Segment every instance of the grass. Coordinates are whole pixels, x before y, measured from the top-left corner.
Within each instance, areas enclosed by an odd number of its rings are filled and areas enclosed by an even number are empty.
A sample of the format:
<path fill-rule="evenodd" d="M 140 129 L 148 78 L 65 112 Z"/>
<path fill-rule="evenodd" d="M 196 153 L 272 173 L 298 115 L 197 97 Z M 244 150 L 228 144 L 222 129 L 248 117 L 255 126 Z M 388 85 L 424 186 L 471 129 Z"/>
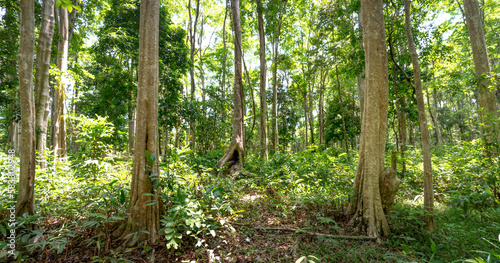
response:
<path fill-rule="evenodd" d="M 211 170 L 221 153 L 213 152 L 199 155 L 184 149 L 174 149 L 160 167 L 162 193 L 168 213 L 161 219 L 172 224 L 162 226 L 162 231 L 177 233 L 179 239 L 163 234 L 156 246 L 142 245 L 134 249 L 118 250 L 119 243 L 111 238 L 110 233 L 122 224 L 128 202 L 130 158 L 123 156 L 109 156 L 100 165 L 95 179 L 81 170 L 86 160 L 74 160 L 54 164 L 45 169 L 37 169 L 36 196 L 37 217 L 18 218 L 18 222 L 32 221 L 37 223 L 39 229 L 33 230 L 20 225 L 16 230 L 20 262 L 136 262 L 150 257 L 154 251 L 156 259 L 161 262 L 295 262 L 300 259 L 315 262 L 462 262 L 467 259 L 486 260 L 488 255 L 499 254 L 500 208 L 492 192 L 492 184 L 498 177 L 495 160 L 483 161 L 478 141 L 455 146 L 443 146 L 434 150 L 433 161 L 436 196 L 435 218 L 437 230 L 431 234 L 424 230 L 422 203 L 423 186 L 421 157 L 417 147 L 409 147 L 406 160 L 407 168 L 396 203 L 387 216 L 392 232 L 379 244 L 374 242 L 326 238 L 287 231 L 264 229 L 275 227 L 303 229 L 312 232 L 339 235 L 357 235 L 348 228 L 349 217 L 343 213 L 349 201 L 357 161 L 355 152 L 348 155 L 331 150 L 321 151 L 315 148 L 301 153 L 276 155 L 266 163 L 251 156 L 247 158 L 243 175 L 235 180 L 214 175 Z M 1 181 L 0 222 L 5 230 L 7 214 L 6 182 Z M 7 171 L 6 156 L 0 153 L 0 172 Z M 6 251 L 6 239 L 2 236 L 0 246 L 2 252 Z"/>

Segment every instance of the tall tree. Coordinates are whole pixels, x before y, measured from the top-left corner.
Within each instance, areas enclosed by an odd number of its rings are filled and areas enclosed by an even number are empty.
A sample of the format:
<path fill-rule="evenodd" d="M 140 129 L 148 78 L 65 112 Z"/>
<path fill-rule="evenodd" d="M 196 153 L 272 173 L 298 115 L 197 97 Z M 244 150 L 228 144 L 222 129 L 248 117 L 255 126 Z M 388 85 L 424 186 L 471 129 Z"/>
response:
<path fill-rule="evenodd" d="M 147 240 L 151 243 L 155 243 L 159 228 L 159 206 L 153 185 L 152 177 L 159 177 L 158 160 L 158 106 L 159 66 L 159 0 L 141 0 L 140 7 L 139 62 L 137 100 L 137 119 L 131 186 L 129 214 L 130 225 L 121 236 L 126 240 L 128 246 L 132 246 L 138 242 Z M 126 238 L 128 234 L 140 231 L 136 239 Z"/>
<path fill-rule="evenodd" d="M 55 0 L 44 0 L 42 8 L 42 21 L 38 40 L 37 49 L 36 70 L 35 77 L 36 115 L 35 119 L 36 123 L 35 127 L 36 135 L 36 148 L 40 161 L 40 166 L 45 167 L 44 152 L 46 147 L 47 127 L 49 108 L 49 93 L 50 89 L 49 82 L 49 75 L 51 51 L 54 29 L 54 24 L 55 20 L 54 13 L 55 9 L 54 8 Z"/>
<path fill-rule="evenodd" d="M 427 119 L 425 109 L 425 104 L 423 96 L 422 86 L 420 74 L 420 68 L 418 58 L 418 54 L 415 46 L 411 29 L 410 11 L 411 5 L 410 0 L 404 0 L 405 18 L 405 26 L 407 39 L 413 67 L 415 92 L 416 96 L 420 127 L 422 144 L 422 148 L 424 172 L 424 208 L 427 212 L 424 216 L 424 220 L 426 224 L 426 228 L 430 231 L 433 231 L 435 227 L 433 212 L 434 204 L 434 197 L 432 173 L 432 169 L 430 145 L 430 140 L 427 125 Z"/>
<path fill-rule="evenodd" d="M 498 113 L 497 102 L 494 91 L 489 89 L 492 84 L 490 79 L 491 75 L 491 71 L 489 57 L 487 51 L 485 36 L 483 28 L 483 24 L 480 12 L 479 4 L 477 0 L 463 0 L 464 7 L 464 11 L 466 18 L 466 24 L 468 29 L 473 56 L 476 77 L 478 78 L 479 94 L 479 105 L 482 109 L 480 113 L 481 122 L 486 123 L 488 118 L 498 119 Z M 481 128 L 481 132 L 484 136 L 484 142 L 486 146 L 500 140 L 500 132 L 497 124 L 492 127 L 494 131 L 485 131 Z"/>
<path fill-rule="evenodd" d="M 285 7 L 286 1 L 283 5 L 283 10 L 279 11 L 278 22 L 277 26 L 274 33 L 272 42 L 273 50 L 273 80 L 272 89 L 273 87 L 272 104 L 271 130 L 272 147 L 273 153 L 277 153 L 279 148 L 278 135 L 278 125 L 277 102 L 277 77 L 279 44 L 281 32 L 282 25 L 284 18 L 284 14 L 286 11 Z"/>
<path fill-rule="evenodd" d="M 20 153 L 21 161 L 20 168 L 19 187 L 15 215 L 20 216 L 25 213 L 34 214 L 35 205 L 34 194 L 35 170 L 35 147 L 36 142 L 34 125 L 35 123 L 35 108 L 33 86 L 33 76 L 34 48 L 35 40 L 34 35 L 35 27 L 34 0 L 21 0 L 20 11 L 21 11 L 20 20 L 20 39 L 18 56 L 19 64 L 19 80 L 21 108 L 21 149 Z"/>
<path fill-rule="evenodd" d="M 61 6 L 59 9 L 59 21 L 58 25 L 59 35 L 57 65 L 59 71 L 59 75 L 57 79 L 57 86 L 54 91 L 53 99 L 54 103 L 53 108 L 53 112 L 54 112 L 52 121 L 53 125 L 52 143 L 55 156 L 66 156 L 66 135 L 65 112 L 65 97 L 66 79 L 65 74 L 68 64 L 69 33 L 68 14 L 68 9 Z"/>
<path fill-rule="evenodd" d="M 197 26 L 200 14 L 200 0 L 196 0 L 196 7 L 194 19 L 194 23 L 193 24 L 192 11 L 191 0 L 189 0 L 188 4 L 189 24 L 188 26 L 189 30 L 190 56 L 191 65 L 190 72 L 190 88 L 191 86 L 190 95 L 190 100 L 192 103 L 195 99 L 195 90 L 196 90 L 194 66 L 195 61 L 196 49 L 196 34 Z M 191 121 L 189 125 L 190 126 L 191 140 L 191 145 L 192 149 L 195 149 L 196 137 L 195 138 L 196 131 L 195 124 Z"/>
<path fill-rule="evenodd" d="M 231 5 L 234 33 L 234 79 L 233 90 L 234 98 L 231 142 L 223 157 L 220 159 L 216 165 L 217 168 L 223 168 L 227 163 L 228 169 L 233 169 L 232 166 L 236 166 L 236 171 L 243 168 L 243 162 L 245 153 L 244 144 L 244 130 L 243 107 L 244 94 L 242 82 L 242 54 L 241 31 L 239 4 L 239 0 L 232 0 Z"/>
<path fill-rule="evenodd" d="M 259 37 L 259 47 L 260 69 L 260 157 L 266 160 L 268 159 L 267 134 L 267 104 L 266 91 L 267 73 L 267 69 L 265 49 L 265 37 L 262 4 L 261 0 L 256 0 L 257 2 L 258 27 Z"/>
<path fill-rule="evenodd" d="M 388 101 L 388 69 L 385 28 L 382 0 L 361 0 L 361 7 L 363 30 L 363 37 L 365 52 L 365 64 L 366 76 L 364 106 L 364 110 L 361 130 L 359 160 L 354 185 L 355 195 L 348 207 L 348 214 L 354 215 L 349 223 L 358 230 L 365 231 L 368 235 L 377 237 L 388 234 L 390 230 L 383 210 L 380 189 L 380 180 L 384 173 L 384 161 L 387 127 Z"/>

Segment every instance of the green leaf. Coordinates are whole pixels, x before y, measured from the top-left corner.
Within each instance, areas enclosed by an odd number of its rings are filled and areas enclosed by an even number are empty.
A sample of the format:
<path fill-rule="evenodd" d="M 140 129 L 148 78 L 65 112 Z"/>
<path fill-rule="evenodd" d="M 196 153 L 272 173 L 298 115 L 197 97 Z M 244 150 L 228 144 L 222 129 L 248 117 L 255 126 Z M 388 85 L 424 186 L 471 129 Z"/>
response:
<path fill-rule="evenodd" d="M 68 4 L 67 9 L 70 14 L 73 10 L 73 7 L 70 5 L 69 6 Z"/>
<path fill-rule="evenodd" d="M 0 232 L 5 236 L 7 236 L 6 231 L 6 229 L 4 228 L 2 224 L 0 224 Z"/>
<path fill-rule="evenodd" d="M 32 232 L 40 237 L 43 237 L 43 233 L 39 230 L 33 230 Z"/>
<path fill-rule="evenodd" d="M 431 243 L 431 247 L 430 247 L 432 252 L 435 253 L 437 252 L 437 247 L 435 243 L 432 239 L 430 239 Z"/>

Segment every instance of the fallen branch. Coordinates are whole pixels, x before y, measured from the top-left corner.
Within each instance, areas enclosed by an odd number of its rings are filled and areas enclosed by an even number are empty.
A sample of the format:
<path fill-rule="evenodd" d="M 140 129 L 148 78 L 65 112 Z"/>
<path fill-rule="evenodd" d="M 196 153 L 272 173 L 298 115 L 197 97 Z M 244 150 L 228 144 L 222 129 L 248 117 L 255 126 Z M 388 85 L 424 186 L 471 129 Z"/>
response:
<path fill-rule="evenodd" d="M 270 230 L 285 231 L 298 233 L 302 233 L 310 235 L 341 239 L 362 240 L 377 240 L 377 237 L 365 236 L 352 236 L 338 235 L 334 235 L 319 233 L 312 232 L 300 229 L 291 228 L 271 227 L 260 227 L 256 226 L 252 228 L 263 230 Z M 231 222 L 231 224 L 243 226 L 251 226 L 250 223 L 243 223 Z"/>

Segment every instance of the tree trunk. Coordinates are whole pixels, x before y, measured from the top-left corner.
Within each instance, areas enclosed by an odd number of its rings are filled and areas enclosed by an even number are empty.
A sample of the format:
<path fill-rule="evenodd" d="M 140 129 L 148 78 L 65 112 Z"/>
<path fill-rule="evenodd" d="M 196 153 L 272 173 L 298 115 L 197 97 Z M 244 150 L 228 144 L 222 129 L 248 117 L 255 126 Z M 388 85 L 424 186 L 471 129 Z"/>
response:
<path fill-rule="evenodd" d="M 257 0 L 258 25 L 259 39 L 259 47 L 260 69 L 260 133 L 260 157 L 268 161 L 267 130 L 267 100 L 266 95 L 267 69 L 265 49 L 265 39 L 264 24 L 262 12 L 262 4 L 261 0 Z"/>
<path fill-rule="evenodd" d="M 480 13 L 479 4 L 477 0 L 463 0 L 464 8 L 471 45 L 475 69 L 475 73 L 478 79 L 479 93 L 479 105 L 484 110 L 479 112 L 482 122 L 489 126 L 488 130 L 481 129 L 481 134 L 484 135 L 483 140 L 485 147 L 500 140 L 500 133 L 497 124 L 492 123 L 493 120 L 498 118 L 497 100 L 493 91 L 488 88 L 493 84 L 489 79 L 491 76 L 491 70 L 486 45 L 485 37 L 483 29 L 483 25 Z"/>
<path fill-rule="evenodd" d="M 135 120 L 135 113 L 134 108 L 130 105 L 129 104 L 128 113 L 128 150 L 129 154 L 133 154 L 134 153 L 133 148 L 134 150 L 134 140 Z M 131 89 L 130 91 L 130 95 L 132 100 L 133 100 L 132 93 L 133 93 Z"/>
<path fill-rule="evenodd" d="M 234 68 L 235 75 L 233 88 L 234 98 L 234 105 L 232 125 L 232 133 L 230 145 L 222 158 L 218 162 L 215 167 L 220 168 L 227 166 L 224 172 L 236 173 L 243 168 L 243 164 L 245 152 L 244 145 L 244 136 L 243 103 L 244 95 L 242 83 L 242 57 L 241 42 L 241 29 L 239 7 L 239 0 L 233 0 L 231 5 L 234 33 Z"/>
<path fill-rule="evenodd" d="M 424 216 L 424 220 L 427 230 L 432 231 L 435 229 L 435 225 L 433 212 L 434 206 L 434 193 L 433 189 L 432 166 L 431 159 L 430 140 L 428 132 L 426 115 L 420 73 L 420 69 L 417 52 L 415 46 L 411 30 L 410 11 L 411 4 L 410 0 L 404 0 L 405 12 L 405 24 L 406 34 L 413 66 L 414 79 L 414 83 L 417 102 L 422 143 L 422 148 L 424 172 L 424 208 L 426 212 Z"/>
<path fill-rule="evenodd" d="M 130 201 L 130 206 L 127 212 L 130 216 L 128 220 L 130 224 L 125 230 L 120 238 L 124 240 L 124 246 L 132 247 L 139 242 L 146 240 L 150 244 L 155 244 L 160 226 L 158 194 L 150 177 L 159 177 L 158 160 L 158 101 L 159 73 L 158 69 L 159 27 L 159 0 L 141 0 L 140 11 L 139 67 L 137 97 L 137 124 L 131 184 Z M 128 234 L 146 229 L 148 233 L 140 232 L 134 241 Z M 151 157 L 146 156 L 147 151 Z"/>
<path fill-rule="evenodd" d="M 21 217 L 25 212 L 33 216 L 35 207 L 34 191 L 35 173 L 35 148 L 36 144 L 35 129 L 35 108 L 32 72 L 33 74 L 34 51 L 35 37 L 34 39 L 35 24 L 34 1 L 30 0 L 21 0 L 20 5 L 20 37 L 18 57 L 19 63 L 19 78 L 21 110 L 21 141 L 22 139 L 20 154 L 20 172 L 17 201 L 15 215 Z"/>
<path fill-rule="evenodd" d="M 305 133 L 305 147 L 306 149 L 309 144 L 308 141 L 308 113 L 307 96 L 307 91 L 304 91 L 303 94 L 303 101 L 304 115 Z"/>
<path fill-rule="evenodd" d="M 364 105 L 365 82 L 365 66 L 362 66 L 362 70 L 360 74 L 358 75 L 356 79 L 357 83 L 358 97 L 359 97 L 360 111 L 361 120 L 363 119 Z M 360 49 L 364 49 L 362 38 L 363 36 L 363 26 L 361 16 L 362 14 L 360 10 L 359 15 L 359 28 L 361 41 L 360 42 Z"/>
<path fill-rule="evenodd" d="M 336 72 L 337 84 L 338 92 L 338 96 L 340 104 L 341 113 L 342 123 L 342 129 L 343 127 L 345 145 L 346 153 L 349 154 L 349 145 L 347 137 L 347 133 L 345 123 L 344 113 L 343 104 L 341 93 L 340 83 L 339 79 L 338 68 L 337 63 L 335 67 Z"/>
<path fill-rule="evenodd" d="M 365 51 L 366 80 L 363 118 L 361 130 L 359 160 L 354 185 L 355 195 L 350 204 L 347 213 L 353 215 L 350 225 L 361 231 L 365 232 L 370 236 L 378 237 L 389 234 L 390 230 L 383 210 L 380 189 L 381 178 L 384 172 L 384 162 L 387 127 L 388 101 L 388 69 L 386 40 L 382 0 L 361 0 L 362 11 L 363 37 Z"/>
<path fill-rule="evenodd" d="M 321 84 L 319 93 L 318 112 L 318 126 L 319 144 L 320 146 L 324 144 L 324 129 L 325 125 L 324 112 L 324 94 L 326 78 L 327 78 L 329 71 L 329 69 L 325 69 L 324 68 L 325 72 L 324 75 L 322 71 L 321 76 Z"/>
<path fill-rule="evenodd" d="M 39 35 L 37 47 L 37 54 L 35 80 L 36 112 L 35 120 L 36 144 L 36 149 L 38 152 L 39 165 L 43 168 L 47 165 L 46 164 L 44 156 L 44 152 L 46 148 L 47 128 L 47 122 L 45 117 L 48 104 L 50 87 L 49 82 L 49 73 L 52 42 L 54 31 L 54 23 L 55 19 L 54 14 L 54 0 L 44 0 L 42 8 L 42 22 Z"/>
<path fill-rule="evenodd" d="M 272 130 L 272 149 L 274 154 L 278 152 L 278 125 L 277 102 L 277 78 L 278 58 L 278 54 L 279 40 L 281 32 L 281 27 L 283 20 L 283 15 L 281 14 L 279 18 L 278 27 L 275 33 L 273 44 L 274 48 L 273 55 L 273 86 L 272 109 L 272 118 L 271 122 Z"/>
<path fill-rule="evenodd" d="M 60 37 L 58 45 L 58 53 L 57 66 L 60 72 L 54 94 L 54 119 L 51 120 L 54 122 L 54 146 L 54 155 L 57 157 L 66 157 L 66 138 L 65 113 L 65 98 L 66 78 L 64 75 L 67 69 L 68 57 L 68 10 L 61 7 L 59 9 L 59 21 L 58 26 Z"/>
<path fill-rule="evenodd" d="M 309 105 L 309 124 L 311 141 L 311 145 L 315 144 L 314 143 L 314 124 L 313 109 L 314 105 L 313 100 L 313 95 L 315 83 L 315 80 L 316 74 L 313 74 L 312 83 L 310 83 L 308 91 Z"/>
<path fill-rule="evenodd" d="M 225 99 L 226 73 L 227 55 L 226 32 L 226 24 L 228 9 L 228 1 L 230 0 L 226 0 L 225 13 L 224 17 L 223 30 L 222 36 L 224 55 L 223 57 L 222 68 L 221 93 L 221 123 L 225 124 L 226 115 L 226 111 L 224 105 L 226 104 L 224 103 Z M 222 137 L 225 138 L 226 134 L 226 126 L 222 124 Z"/>
<path fill-rule="evenodd" d="M 192 103 L 194 101 L 195 93 L 195 77 L 194 68 L 196 48 L 196 30 L 199 17 L 200 0 L 196 0 L 196 4 L 195 19 L 194 24 L 192 23 L 191 6 L 191 0 L 189 0 L 188 6 L 189 20 L 189 29 L 190 51 L 190 59 L 191 63 L 190 72 L 190 82 L 191 88 L 190 99 Z M 191 149 L 195 149 L 196 142 L 195 129 L 195 124 L 191 121 L 189 124 L 190 128 L 191 138 L 190 136 L 191 142 Z"/>
<path fill-rule="evenodd" d="M 441 133 L 434 110 L 433 109 L 430 104 L 430 99 L 429 92 L 426 93 L 427 97 L 428 111 L 430 116 L 433 123 L 436 134 L 436 145 L 440 145 L 441 143 Z M 434 89 L 435 91 L 435 88 Z"/>

